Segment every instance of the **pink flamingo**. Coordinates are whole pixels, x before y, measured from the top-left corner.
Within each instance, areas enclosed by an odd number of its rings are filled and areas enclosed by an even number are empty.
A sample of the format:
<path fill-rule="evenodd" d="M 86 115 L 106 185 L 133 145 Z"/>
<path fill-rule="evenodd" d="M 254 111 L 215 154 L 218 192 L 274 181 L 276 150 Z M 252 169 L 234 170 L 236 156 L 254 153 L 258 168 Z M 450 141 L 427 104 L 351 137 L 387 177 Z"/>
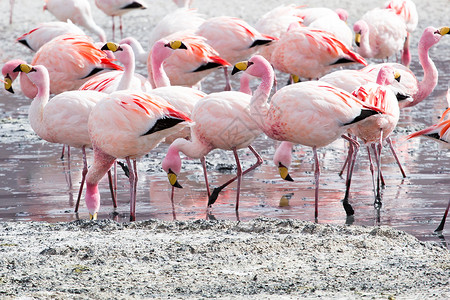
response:
<path fill-rule="evenodd" d="M 16 65 L 14 72 L 24 72 L 29 79 L 36 85 L 38 91 L 30 106 L 28 117 L 32 128 L 39 137 L 48 142 L 62 144 L 71 147 L 81 148 L 83 155 L 83 161 L 84 165 L 82 173 L 82 179 L 75 208 L 75 212 L 77 212 L 79 203 L 85 180 L 86 174 L 88 170 L 86 156 L 86 148 L 92 148 L 87 126 L 90 113 L 95 105 L 107 95 L 96 91 L 69 91 L 61 93 L 49 100 L 50 90 L 49 86 L 50 84 L 49 74 L 46 68 L 42 65 L 32 66 L 25 64 Z M 114 207 L 117 207 L 113 193 L 113 199 Z"/>
<path fill-rule="evenodd" d="M 386 65 L 381 68 L 377 77 L 376 83 L 371 82 L 364 85 L 355 90 L 352 94 L 363 102 L 369 104 L 382 110 L 387 113 L 372 116 L 358 123 L 348 130 L 350 134 L 358 137 L 367 145 L 367 149 L 369 153 L 370 168 L 372 173 L 372 180 L 374 175 L 372 162 L 370 158 L 370 152 L 369 145 L 371 145 L 373 150 L 378 171 L 377 180 L 377 188 L 374 184 L 375 200 L 375 204 L 378 208 L 381 204 L 380 183 L 380 178 L 381 152 L 383 143 L 389 136 L 395 128 L 398 122 L 400 114 L 400 110 L 396 96 L 387 86 L 396 80 L 400 81 L 400 73 L 394 71 L 390 66 Z M 348 203 L 349 192 L 354 164 L 356 160 L 356 154 L 357 149 L 353 149 L 350 145 L 348 157 L 351 161 L 348 167 L 347 189 L 345 194 L 344 201 Z"/>
<path fill-rule="evenodd" d="M 181 129 L 190 119 L 183 113 L 178 111 L 162 98 L 139 91 L 117 91 L 109 95 L 95 106 L 90 115 L 88 125 L 90 137 L 94 148 L 94 162 L 87 174 L 86 181 L 87 188 L 85 198 L 86 204 L 89 211 L 90 219 L 96 219 L 100 204 L 100 194 L 97 185 L 104 175 L 111 167 L 117 158 L 125 158 L 129 169 L 130 193 L 130 220 L 135 220 L 136 216 L 135 212 L 138 175 L 136 160 L 146 154 L 159 144 L 165 137 Z"/>
<path fill-rule="evenodd" d="M 208 207 L 214 204 L 221 190 L 237 179 L 236 211 L 238 211 L 242 176 L 262 164 L 262 159 L 250 144 L 262 133 L 258 125 L 249 113 L 249 106 L 257 98 L 267 101 L 273 82 L 274 76 L 273 71 L 260 75 L 262 81 L 253 96 L 243 92 L 227 91 L 209 94 L 196 104 L 191 115 L 194 124 L 191 128 L 192 140 L 177 139 L 171 144 L 162 163 L 162 168 L 168 173 L 169 181 L 173 187 L 181 187 L 176 179 L 181 170 L 181 164 L 180 151 L 189 157 L 201 160 L 204 172 L 206 188 L 209 197 Z M 216 188 L 210 194 L 205 162 L 205 157 L 212 149 L 220 149 L 233 151 L 237 166 L 237 176 Z M 242 170 L 237 150 L 248 147 L 257 159 L 256 163 L 247 170 Z M 247 92 L 251 93 L 247 87 Z"/>
<path fill-rule="evenodd" d="M 352 63 L 359 63 L 365 66 L 367 65 L 366 61 L 358 54 L 349 49 L 332 34 L 325 31 L 303 27 L 304 28 L 292 26 L 290 30 L 283 35 L 277 42 L 270 61 L 276 69 L 286 73 L 310 79 L 317 78 L 328 72 L 332 69 L 341 65 Z"/>
<path fill-rule="evenodd" d="M 267 45 L 273 42 L 276 38 L 262 34 L 243 20 L 235 17 L 220 16 L 208 19 L 200 26 L 195 33 L 206 38 L 208 43 L 217 51 L 222 58 L 233 64 L 248 58 L 258 50 L 260 46 Z M 226 83 L 225 90 L 231 90 L 231 87 L 226 65 L 224 68 Z"/>
<path fill-rule="evenodd" d="M 64 91 L 73 90 L 77 89 L 92 76 L 103 71 L 116 69 L 121 70 L 122 68 L 112 62 L 103 51 L 97 49 L 90 38 L 86 36 L 69 34 L 56 37 L 52 40 L 41 47 L 35 55 L 31 63 L 33 65 L 44 65 L 47 69 L 50 75 L 50 93 L 54 94 L 58 94 Z M 34 98 L 37 92 L 36 88 L 28 78 L 27 76 L 21 76 L 20 81 L 22 92 L 29 98 Z M 7 72 L 12 80 L 17 79 L 9 72 Z"/>
<path fill-rule="evenodd" d="M 44 0 L 46 4 L 44 6 L 44 10 L 48 10 L 52 14 L 60 21 L 65 22 L 69 20 L 78 25 L 87 29 L 94 34 L 98 35 L 100 42 L 105 43 L 106 41 L 106 35 L 104 31 L 101 27 L 96 24 L 92 16 L 91 8 L 89 2 L 86 0 Z"/>
<path fill-rule="evenodd" d="M 107 15 L 112 17 L 112 29 L 113 41 L 115 38 L 115 26 L 114 17 L 119 16 L 120 25 L 119 25 L 121 40 L 123 36 L 122 16 L 127 13 L 134 10 L 141 9 L 146 9 L 147 7 L 146 3 L 142 0 L 95 0 L 96 6 Z"/>
<path fill-rule="evenodd" d="M 75 25 L 69 20 L 66 22 L 57 21 L 53 22 L 46 22 L 39 25 L 28 32 L 17 38 L 17 41 L 27 47 L 31 50 L 35 52 L 39 50 L 41 46 L 45 44 L 51 40 L 56 37 L 65 34 L 86 35 L 79 27 Z"/>
<path fill-rule="evenodd" d="M 317 81 L 310 81 L 295 84 L 284 87 L 273 95 L 269 106 L 263 97 L 253 97 L 250 106 L 250 114 L 263 132 L 272 139 L 309 146 L 313 148 L 315 163 L 315 219 L 318 215 L 318 202 L 319 180 L 320 171 L 316 148 L 326 146 L 341 136 L 351 141 L 352 139 L 343 136 L 344 132 L 358 122 L 372 115 L 382 112 L 382 110 L 362 102 L 350 94 L 329 84 Z M 249 61 L 235 66 L 240 70 L 244 70 L 252 76 L 260 76 L 273 73 L 271 66 L 262 56 L 255 55 Z M 279 153 L 277 165 L 280 169 L 280 174 L 283 179 L 292 180 L 287 170 L 291 160 L 283 161 L 286 156 Z M 263 91 L 258 91 L 254 93 L 270 94 L 270 86 L 266 84 Z"/>
<path fill-rule="evenodd" d="M 384 4 L 384 8 L 393 10 L 396 14 L 403 18 L 406 24 L 407 36 L 405 40 L 402 52 L 402 57 L 401 61 L 403 65 L 409 67 L 411 61 L 410 44 L 410 36 L 416 28 L 418 24 L 418 14 L 416 6 L 414 2 L 410 0 L 389 0 Z"/>
<path fill-rule="evenodd" d="M 357 48 L 357 52 L 365 58 L 370 58 L 385 59 L 400 52 L 403 48 L 404 42 L 407 35 L 406 26 L 404 20 L 391 10 L 375 8 L 367 12 L 354 24 L 353 29 L 355 33 L 355 41 Z"/>
<path fill-rule="evenodd" d="M 139 74 L 135 73 L 135 60 L 134 53 L 131 47 L 127 44 L 119 45 L 111 42 L 106 44 L 100 49 L 106 51 L 112 51 L 119 62 L 123 64 L 125 70 L 116 70 L 99 74 L 84 83 L 78 90 L 94 90 L 106 93 L 111 93 L 118 90 L 130 89 L 135 90 L 150 91 L 152 88 L 147 78 Z"/>
<path fill-rule="evenodd" d="M 450 108 L 443 113 L 438 123 L 416 132 L 409 135 L 405 137 L 405 140 L 421 136 L 431 139 L 440 143 L 444 148 L 450 148 L 450 117 L 449 119 L 450 113 Z M 446 220 L 450 207 L 450 199 L 445 210 L 442 220 L 439 225 L 434 231 L 439 233 L 443 231 Z M 450 94 L 447 92 L 447 102 L 450 102 Z"/>

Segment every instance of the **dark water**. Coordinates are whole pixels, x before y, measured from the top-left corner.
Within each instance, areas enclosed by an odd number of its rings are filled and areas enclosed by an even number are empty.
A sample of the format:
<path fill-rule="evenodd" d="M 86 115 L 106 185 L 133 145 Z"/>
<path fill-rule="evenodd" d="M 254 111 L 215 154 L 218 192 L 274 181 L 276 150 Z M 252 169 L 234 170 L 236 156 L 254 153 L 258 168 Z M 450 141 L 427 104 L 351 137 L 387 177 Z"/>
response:
<path fill-rule="evenodd" d="M 449 197 L 450 154 L 445 149 L 441 151 L 436 143 L 420 138 L 396 145 L 400 159 L 407 173 L 407 178 L 402 178 L 397 166 L 388 149 L 384 149 L 382 161 L 386 186 L 383 192 L 383 204 L 379 212 L 373 207 L 374 200 L 366 150 L 362 147 L 353 179 L 351 200 L 355 213 L 354 220 L 347 220 L 340 201 L 344 195 L 345 181 L 337 175 L 346 156 L 346 146 L 342 140 L 320 150 L 321 177 L 318 223 L 369 225 L 388 225 L 409 232 L 422 240 L 445 241 L 445 237 L 450 235 L 450 224 L 439 238 L 432 233 L 441 219 Z M 261 216 L 281 218 L 295 218 L 314 221 L 314 169 L 311 149 L 300 146 L 295 147 L 294 159 L 290 172 L 295 181 L 291 183 L 281 180 L 271 160 L 277 143 L 261 136 L 254 145 L 264 160 L 264 164 L 255 171 L 244 177 L 241 193 L 239 216 L 234 211 L 236 193 L 234 184 L 221 194 L 210 215 L 206 213 L 206 194 L 200 162 L 184 158 L 182 174 L 178 177 L 184 189 L 176 190 L 173 207 L 170 198 L 170 186 L 160 164 L 168 145 L 161 145 L 139 162 L 139 174 L 137 220 L 153 218 L 187 220 L 206 218 L 247 220 Z M 73 211 L 82 168 L 81 151 L 72 149 L 70 173 L 67 159 L 60 160 L 61 146 L 43 142 L 32 132 L 27 119 L 27 112 L 30 100 L 24 97 L 17 86 L 18 93 L 11 95 L 4 91 L 0 93 L 0 221 L 43 221 L 56 222 L 87 218 L 87 211 L 82 200 L 78 216 Z M 402 115 L 393 140 L 398 141 L 402 136 L 436 122 L 446 106 L 445 96 L 450 77 L 448 49 L 450 44 L 450 36 L 447 36 L 429 52 L 439 71 L 439 84 L 429 98 L 417 106 L 402 111 Z M 24 47 L 14 43 L 14 39 L 39 22 L 52 19 L 49 14 L 42 15 L 40 11 L 34 15 L 35 21 L 24 21 L 19 15 L 12 26 L 5 24 L 5 30 L 2 34 L 6 41 L 0 50 L 2 64 L 12 58 L 24 58 L 31 61 L 32 54 Z M 129 200 L 128 179 L 119 171 L 118 209 L 114 211 L 111 204 L 107 181 L 101 183 L 102 204 L 99 218 L 112 218 L 118 221 L 129 221 Z M 207 156 L 210 184 L 215 187 L 235 175 L 233 154 L 215 150 Z M 418 61 L 415 47 L 423 29 L 428 25 L 439 26 L 450 25 L 439 21 L 448 20 L 438 8 L 444 4 L 438 1 L 422 8 L 421 21 L 412 41 L 413 62 L 410 68 L 421 78 L 423 73 Z M 149 14 L 153 14 L 155 23 L 165 10 L 174 7 L 159 0 L 160 8 L 127 19 L 128 33 L 145 40 L 145 26 L 135 27 Z M 203 89 L 208 92 L 220 90 L 223 86 L 222 71 L 217 71 L 204 82 Z M 244 168 L 248 167 L 256 160 L 248 150 L 241 150 L 239 154 Z M 110 20 L 94 10 L 102 26 L 109 32 Z M 16 13 L 25 2 L 33 8 L 41 6 L 33 2 L 19 0 L 16 6 Z M 351 7 L 347 1 L 334 1 L 334 7 Z M 279 2 L 267 1 L 267 9 L 258 8 L 262 13 Z M 145 66 L 139 66 L 138 71 L 145 75 Z M 92 162 L 92 153 L 88 152 L 88 160 Z M 349 10 L 358 16 L 363 12 Z M 237 79 L 233 79 L 233 84 L 237 88 Z M 0 6 L 7 7 L 4 0 Z M 193 4 L 204 2 L 197 0 Z M 5 9 L 0 13 L 5 16 Z M 375 7 L 371 4 L 365 7 Z"/>

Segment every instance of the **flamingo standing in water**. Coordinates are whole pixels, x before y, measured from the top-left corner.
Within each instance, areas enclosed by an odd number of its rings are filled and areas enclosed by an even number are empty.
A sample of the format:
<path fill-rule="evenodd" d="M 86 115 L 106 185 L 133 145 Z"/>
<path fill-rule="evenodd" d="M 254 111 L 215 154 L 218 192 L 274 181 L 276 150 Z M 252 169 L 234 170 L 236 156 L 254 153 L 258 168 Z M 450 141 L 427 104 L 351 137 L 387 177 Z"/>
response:
<path fill-rule="evenodd" d="M 23 72 L 36 86 L 38 91 L 30 106 L 28 117 L 32 128 L 39 137 L 49 142 L 61 144 L 82 149 L 84 166 L 82 173 L 82 179 L 74 212 L 78 212 L 78 207 L 86 176 L 88 170 L 86 156 L 86 148 L 92 148 L 88 132 L 88 122 L 89 116 L 94 106 L 108 94 L 95 91 L 69 91 L 61 93 L 55 96 L 49 101 L 50 89 L 50 83 L 49 74 L 46 68 L 42 65 L 32 66 L 25 64 L 16 65 L 14 72 Z M 114 207 L 116 207 L 116 200 L 112 192 Z M 109 173 L 110 185 L 111 188 L 111 176 Z"/>
<path fill-rule="evenodd" d="M 115 38 L 115 26 L 114 17 L 119 16 L 120 25 L 119 26 L 120 31 L 121 39 L 123 38 L 123 33 L 122 16 L 127 13 L 134 10 L 141 9 L 146 9 L 147 7 L 146 3 L 142 0 L 95 0 L 96 6 L 107 15 L 112 17 L 112 35 L 113 41 Z"/>
<path fill-rule="evenodd" d="M 406 25 L 407 35 L 404 44 L 402 52 L 402 56 L 401 61 L 403 65 L 409 67 L 411 61 L 410 44 L 410 37 L 413 32 L 416 28 L 418 24 L 418 14 L 416 6 L 414 2 L 410 0 L 389 0 L 384 4 L 384 8 L 393 10 L 395 13 L 404 19 Z"/>
<path fill-rule="evenodd" d="M 113 63 L 113 61 L 107 57 L 106 53 L 96 48 L 89 37 L 85 36 L 68 34 L 56 37 L 52 40 L 41 47 L 32 60 L 31 65 L 44 65 L 48 70 L 50 77 L 50 93 L 55 94 L 70 90 L 76 90 L 93 75 L 106 70 L 122 69 L 123 68 Z M 27 76 L 20 76 L 20 83 L 22 91 L 28 98 L 33 99 L 37 93 L 37 89 Z M 13 75 L 14 64 L 7 62 L 3 67 L 2 71 L 4 76 L 8 76 L 12 82 L 17 78 L 17 73 Z"/>
<path fill-rule="evenodd" d="M 111 167 L 117 158 L 126 159 L 129 170 L 130 192 L 130 220 L 135 220 L 136 216 L 135 211 L 138 176 L 136 159 L 142 157 L 154 148 L 167 136 L 175 133 L 184 127 L 191 120 L 183 113 L 178 111 L 163 99 L 155 95 L 150 95 L 144 92 L 127 90 L 115 92 L 109 95 L 95 106 L 90 115 L 88 125 L 90 137 L 94 148 L 94 161 L 86 176 L 86 184 L 87 188 L 85 198 L 86 203 L 91 219 L 96 219 L 100 204 L 100 194 L 98 190 L 98 184 L 104 175 Z"/>
<path fill-rule="evenodd" d="M 362 102 L 350 94 L 329 84 L 317 81 L 310 81 L 295 84 L 284 87 L 278 91 L 272 96 L 270 106 L 267 103 L 267 97 L 253 97 L 250 106 L 250 114 L 261 130 L 268 136 L 276 140 L 285 141 L 295 144 L 302 144 L 313 148 L 315 164 L 315 218 L 318 218 L 318 198 L 320 169 L 317 153 L 317 148 L 326 146 L 341 136 L 353 142 L 353 140 L 343 135 L 345 131 L 370 116 L 384 111 L 380 109 Z M 256 55 L 247 62 L 243 62 L 235 65 L 239 70 L 243 70 L 253 76 L 266 76 L 273 73 L 272 67 L 262 56 Z M 291 160 L 283 161 L 289 155 L 279 155 L 280 161 L 276 162 L 283 179 L 292 180 L 287 170 Z M 269 95 L 271 86 L 266 83 L 261 90 L 254 93 Z"/>
<path fill-rule="evenodd" d="M 233 64 L 248 58 L 258 50 L 260 46 L 267 45 L 273 42 L 276 38 L 262 34 L 243 20 L 235 17 L 220 16 L 208 19 L 200 26 L 195 33 L 206 38 L 208 43 L 217 51 L 222 58 Z M 224 66 L 224 71 L 226 82 L 225 90 L 228 91 L 231 89 L 227 68 L 228 67 Z"/>
<path fill-rule="evenodd" d="M 438 142 L 445 148 L 450 148 L 450 108 L 448 108 L 442 115 L 438 123 L 416 132 L 409 135 L 404 138 L 409 139 L 421 136 L 431 139 Z M 439 233 L 443 231 L 446 220 L 450 207 L 450 198 L 442 219 L 439 225 L 434 231 Z M 447 93 L 447 102 L 450 107 L 450 90 Z"/>
<path fill-rule="evenodd" d="M 96 24 L 93 18 L 90 5 L 87 0 L 45 0 L 44 10 L 48 10 L 52 14 L 60 21 L 65 22 L 69 20 L 78 25 L 87 29 L 94 34 L 98 35 L 100 42 L 105 43 L 106 41 L 106 35 L 104 31 L 101 27 Z"/>
<path fill-rule="evenodd" d="M 201 160 L 204 172 L 206 187 L 209 198 L 208 207 L 214 204 L 221 190 L 237 178 L 237 191 L 235 208 L 238 212 L 242 176 L 262 164 L 262 159 L 250 144 L 261 134 L 261 129 L 250 114 L 249 107 L 256 97 L 266 102 L 273 84 L 274 75 L 273 71 L 260 75 L 262 81 L 252 97 L 247 87 L 246 92 L 226 91 L 209 94 L 196 104 L 191 115 L 194 124 L 191 128 L 192 140 L 177 139 L 171 144 L 162 163 L 162 168 L 167 172 L 171 186 L 180 187 L 177 178 L 181 170 L 181 163 L 180 152 L 191 158 L 197 158 Z M 216 188 L 210 194 L 205 162 L 205 156 L 214 149 L 220 149 L 233 151 L 237 166 L 237 177 L 232 179 Z M 257 159 L 256 163 L 247 170 L 242 171 L 237 149 L 249 148 Z"/>

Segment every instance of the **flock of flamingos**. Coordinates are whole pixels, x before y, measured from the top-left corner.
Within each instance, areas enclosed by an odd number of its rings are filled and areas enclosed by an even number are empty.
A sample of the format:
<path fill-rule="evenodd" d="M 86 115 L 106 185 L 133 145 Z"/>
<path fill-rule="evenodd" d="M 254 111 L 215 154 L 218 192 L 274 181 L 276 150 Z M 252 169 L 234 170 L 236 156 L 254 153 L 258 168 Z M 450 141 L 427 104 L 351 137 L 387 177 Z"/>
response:
<path fill-rule="evenodd" d="M 209 207 L 214 204 L 222 189 L 237 180 L 236 211 L 239 207 L 240 187 L 242 176 L 260 166 L 263 160 L 251 144 L 261 133 L 281 142 L 276 151 L 273 160 L 283 180 L 292 180 L 289 174 L 293 146 L 297 144 L 312 147 L 315 161 L 315 219 L 318 217 L 319 183 L 320 171 L 317 150 L 342 137 L 348 141 L 348 155 L 341 171 L 347 173 L 344 209 L 349 217 L 355 213 L 348 200 L 353 170 L 361 142 L 368 147 L 373 181 L 375 206 L 381 205 L 382 172 L 380 167 L 382 145 L 388 145 L 392 155 L 397 156 L 389 135 L 395 129 L 402 108 L 416 105 L 431 94 L 438 81 L 438 71 L 427 53 L 450 29 L 428 27 L 423 31 L 417 49 L 424 75 L 420 81 L 408 67 L 411 61 L 410 36 L 417 26 L 418 16 L 415 4 L 409 0 L 391 0 L 381 7 L 369 10 L 350 28 L 346 21 L 348 16 L 345 10 L 288 5 L 271 8 L 252 26 L 240 18 L 222 16 L 206 19 L 190 6 L 192 1 L 174 1 L 180 8 L 168 14 L 152 29 L 148 51 L 133 37 L 122 38 L 122 15 L 148 6 L 141 0 L 95 0 L 96 7 L 113 18 L 113 40 L 120 35 L 120 43 L 107 42 L 105 31 L 94 22 L 88 0 L 45 0 L 44 7 L 60 21 L 42 23 L 16 39 L 36 54 L 30 64 L 17 58 L 1 66 L 6 90 L 14 93 L 14 81 L 18 79 L 24 95 L 32 100 L 29 110 L 29 122 L 37 135 L 48 142 L 61 144 L 68 147 L 80 148 L 83 153 L 84 167 L 76 207 L 77 211 L 85 184 L 85 201 L 91 219 L 96 219 L 100 206 L 99 181 L 108 173 L 114 202 L 116 179 L 111 173 L 117 159 L 125 160 L 126 164 L 119 162 L 130 180 L 130 219 L 135 220 L 136 195 L 138 174 L 136 160 L 148 153 L 161 142 L 170 144 L 162 165 L 172 186 L 172 201 L 175 187 L 181 188 L 177 178 L 182 170 L 180 152 L 191 158 L 200 159 L 203 167 Z M 206 168 L 206 155 L 214 149 L 233 151 L 237 167 L 237 176 L 210 192 Z M 406 137 L 426 136 L 444 143 L 449 141 L 450 117 L 447 109 L 437 124 Z M 201 81 L 217 68 L 223 68 L 226 84 L 224 91 L 207 94 L 201 90 Z M 258 161 L 248 169 L 242 170 L 237 149 L 249 148 Z M 290 74 L 290 84 L 279 89 L 274 71 Z M 240 91 L 232 91 L 228 76 L 240 73 Z M 148 78 L 135 73 L 135 61 L 147 63 Z M 386 59 L 395 56 L 400 63 L 367 64 L 366 59 Z M 86 148 L 93 148 L 94 156 L 89 169 L 86 159 Z M 449 208 L 449 202 L 437 231 L 442 231 Z M 260 83 L 253 91 L 250 82 L 256 79 Z M 360 69 L 345 69 L 352 64 L 362 65 Z M 114 24 L 116 15 L 120 20 L 119 29 Z M 14 11 L 14 1 L 10 1 L 12 17 Z M 397 158 L 399 169 L 404 173 Z"/>

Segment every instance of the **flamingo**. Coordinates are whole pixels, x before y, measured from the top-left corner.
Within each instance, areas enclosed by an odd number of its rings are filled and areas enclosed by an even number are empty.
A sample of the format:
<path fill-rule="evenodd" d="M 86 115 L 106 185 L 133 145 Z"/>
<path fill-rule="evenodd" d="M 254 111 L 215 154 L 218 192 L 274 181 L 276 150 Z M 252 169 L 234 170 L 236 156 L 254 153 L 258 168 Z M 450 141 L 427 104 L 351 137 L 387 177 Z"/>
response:
<path fill-rule="evenodd" d="M 270 61 L 273 64 L 274 68 L 286 73 L 295 75 L 311 79 L 320 77 L 331 70 L 332 68 L 351 63 L 359 63 L 365 66 L 367 65 L 366 61 L 360 55 L 346 47 L 343 43 L 336 39 L 334 35 L 325 31 L 303 27 L 304 28 L 292 26 L 277 42 Z"/>
<path fill-rule="evenodd" d="M 64 34 L 68 34 L 85 35 L 82 29 L 75 25 L 69 20 L 66 22 L 57 21 L 53 22 L 46 22 L 39 25 L 28 32 L 17 38 L 17 41 L 27 47 L 34 52 L 38 51 L 42 46 L 51 40 L 56 37 Z"/>
<path fill-rule="evenodd" d="M 58 94 L 64 91 L 77 89 L 92 76 L 102 71 L 116 69 L 121 70 L 122 68 L 112 62 L 103 51 L 97 49 L 90 38 L 86 36 L 69 34 L 59 36 L 42 46 L 34 56 L 31 65 L 44 65 L 47 69 L 50 75 L 50 93 L 54 94 Z M 28 98 L 33 99 L 37 92 L 36 88 L 27 76 L 20 76 L 20 82 L 22 91 Z M 9 74 L 13 81 L 18 76 L 13 76 L 11 70 L 4 70 L 7 67 L 12 67 L 13 65 L 6 63 L 3 69 L 5 74 Z"/>
<path fill-rule="evenodd" d="M 392 10 L 375 8 L 367 12 L 354 24 L 353 29 L 355 33 L 355 41 L 357 48 L 357 52 L 364 57 L 367 58 L 386 59 L 403 49 L 404 42 L 407 35 L 406 26 L 404 20 L 394 12 Z"/>
<path fill-rule="evenodd" d="M 39 65 L 33 66 L 26 64 L 18 64 L 13 72 L 23 72 L 36 86 L 38 91 L 31 104 L 28 115 L 31 127 L 39 137 L 48 142 L 66 145 L 70 147 L 81 148 L 83 155 L 83 161 L 84 165 L 82 173 L 82 177 L 75 209 L 77 213 L 87 171 L 86 148 L 92 148 L 87 126 L 90 113 L 95 105 L 108 94 L 95 91 L 69 91 L 58 94 L 49 100 L 50 90 L 50 81 L 49 74 L 45 66 Z M 114 207 L 116 207 L 115 197 L 112 192 L 113 197 Z"/>
<path fill-rule="evenodd" d="M 104 45 L 101 49 L 105 51 L 108 50 L 114 52 L 116 59 L 124 65 L 124 70 L 116 70 L 99 74 L 87 81 L 78 90 L 97 90 L 108 94 L 118 90 L 130 89 L 135 90 L 150 91 L 152 87 L 149 81 L 142 75 L 135 73 L 135 59 L 133 51 L 130 45 L 125 44 L 121 45 L 110 42 Z"/>
<path fill-rule="evenodd" d="M 44 10 L 47 10 L 56 17 L 59 21 L 65 22 L 70 19 L 73 23 L 85 28 L 94 34 L 98 35 L 100 42 L 105 43 L 106 41 L 106 35 L 104 31 L 101 27 L 96 24 L 93 18 L 90 5 L 87 0 L 45 0 Z"/>
<path fill-rule="evenodd" d="M 242 176 L 261 165 L 263 160 L 250 144 L 261 134 L 261 129 L 250 114 L 249 106 L 257 97 L 266 102 L 273 84 L 274 75 L 273 71 L 260 75 L 262 81 L 253 95 L 249 95 L 250 91 L 246 88 L 248 93 L 233 91 L 226 91 L 209 94 L 196 104 L 191 115 L 194 124 L 191 128 L 192 140 L 176 139 L 169 147 L 167 154 L 162 163 L 162 168 L 167 172 L 170 184 L 174 187 L 181 187 L 177 179 L 181 169 L 180 151 L 190 158 L 201 159 L 205 178 L 205 182 L 208 196 L 208 207 L 214 204 L 221 190 L 237 178 L 237 189 L 235 210 L 238 211 Z M 205 162 L 205 156 L 214 149 L 233 151 L 237 166 L 237 176 L 216 188 L 210 194 Z M 255 155 L 257 162 L 245 171 L 242 170 L 237 150 L 247 147 Z"/>
<path fill-rule="evenodd" d="M 206 38 L 208 43 L 217 51 L 222 58 L 233 64 L 248 58 L 258 50 L 260 46 L 267 45 L 273 42 L 276 38 L 263 34 L 258 31 L 243 20 L 235 17 L 220 16 L 208 19 L 200 26 L 195 33 Z M 224 70 L 226 82 L 225 90 L 231 90 L 231 88 L 227 68 L 225 65 Z"/>
<path fill-rule="evenodd" d="M 178 111 L 171 105 L 161 98 L 141 91 L 117 91 L 107 96 L 94 107 L 90 115 L 88 123 L 89 132 L 94 151 L 94 161 L 86 176 L 86 189 L 85 200 L 89 213 L 90 219 L 97 219 L 100 203 L 100 194 L 98 190 L 98 183 L 113 164 L 117 158 L 125 158 L 129 169 L 130 193 L 130 220 L 134 221 L 136 217 L 135 210 L 137 185 L 138 177 L 136 160 L 146 154 L 159 144 L 165 137 L 176 132 L 186 125 L 190 120 L 184 113 Z"/>
<path fill-rule="evenodd" d="M 375 160 L 377 164 L 378 173 L 377 178 L 377 189 L 374 185 L 375 199 L 375 204 L 378 208 L 381 204 L 380 183 L 380 178 L 381 152 L 383 143 L 389 136 L 395 128 L 399 119 L 400 111 L 397 98 L 393 91 L 386 87 L 396 80 L 400 82 L 400 73 L 396 72 L 388 65 L 381 67 L 375 84 L 371 82 L 364 85 L 355 90 L 352 94 L 363 102 L 379 108 L 387 113 L 375 115 L 357 123 L 355 126 L 349 129 L 349 133 L 361 139 L 367 145 L 373 180 L 373 166 L 370 157 L 370 152 L 369 145 L 371 145 L 374 153 Z M 356 158 L 356 154 L 357 149 L 350 147 L 348 157 L 353 157 L 348 167 L 347 189 L 344 198 L 344 202 L 348 203 L 348 199 L 352 172 Z M 353 150 L 356 150 L 354 154 L 352 155 Z"/>
<path fill-rule="evenodd" d="M 272 96 L 270 106 L 264 97 L 253 97 L 250 106 L 250 114 L 263 132 L 272 139 L 313 147 L 315 166 L 315 218 L 318 218 L 318 198 L 320 169 L 317 153 L 317 148 L 325 146 L 342 136 L 350 141 L 353 140 L 343 135 L 346 130 L 368 117 L 384 111 L 376 107 L 364 103 L 345 91 L 323 82 L 315 81 L 307 81 L 283 87 Z M 273 73 L 272 66 L 261 56 L 255 55 L 248 62 L 244 62 L 234 65 L 239 70 L 244 71 L 253 76 L 266 76 Z M 282 160 L 277 162 L 277 166 L 283 179 L 292 180 L 287 170 L 291 162 Z M 269 85 L 265 84 L 263 91 L 258 92 L 268 95 L 270 91 Z M 281 159 L 287 155 L 280 155 Z"/>
<path fill-rule="evenodd" d="M 107 15 L 112 17 L 112 29 L 113 41 L 115 38 L 115 26 L 114 17 L 119 15 L 120 24 L 119 26 L 121 38 L 122 40 L 123 35 L 122 16 L 127 13 L 134 10 L 141 9 L 147 9 L 147 4 L 142 0 L 95 0 L 96 6 Z"/>
<path fill-rule="evenodd" d="M 405 140 L 421 136 L 431 139 L 438 142 L 445 148 L 450 148 L 450 117 L 450 108 L 448 108 L 442 115 L 439 122 L 426 128 L 411 134 L 405 137 Z M 450 200 L 449 200 L 442 219 L 438 226 L 435 230 L 435 232 L 439 233 L 443 231 L 446 220 L 450 207 Z M 448 91 L 447 96 L 447 101 L 450 105 L 450 94 Z"/>
<path fill-rule="evenodd" d="M 418 24 L 418 14 L 416 6 L 414 2 L 410 0 L 389 0 L 384 4 L 384 8 L 393 10 L 396 14 L 403 18 L 406 24 L 407 36 L 404 42 L 401 61 L 403 65 L 409 67 L 411 61 L 410 44 L 410 37 L 413 32 L 416 28 Z"/>

